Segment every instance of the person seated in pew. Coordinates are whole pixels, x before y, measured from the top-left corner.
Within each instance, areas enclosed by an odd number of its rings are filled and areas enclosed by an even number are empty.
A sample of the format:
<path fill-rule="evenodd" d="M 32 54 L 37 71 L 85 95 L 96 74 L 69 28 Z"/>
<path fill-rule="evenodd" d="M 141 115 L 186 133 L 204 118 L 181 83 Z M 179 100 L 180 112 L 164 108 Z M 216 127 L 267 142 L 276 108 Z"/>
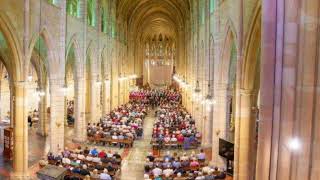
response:
<path fill-rule="evenodd" d="M 115 170 L 111 162 L 109 162 L 106 167 L 106 168 L 109 172 L 113 172 Z"/>
<path fill-rule="evenodd" d="M 104 158 L 106 155 L 105 150 L 103 150 L 99 152 L 98 155 L 99 158 Z"/>
<path fill-rule="evenodd" d="M 177 173 L 177 174 L 176 178 L 175 176 L 173 180 L 186 180 L 184 179 L 186 178 L 182 177 L 182 173 Z"/>
<path fill-rule="evenodd" d="M 111 176 L 108 174 L 108 170 L 106 168 L 105 170 L 104 168 L 103 173 L 100 174 L 100 179 L 103 180 L 112 180 Z"/>
<path fill-rule="evenodd" d="M 70 152 L 68 148 L 66 146 L 63 152 L 63 157 L 69 157 L 70 156 Z"/>
<path fill-rule="evenodd" d="M 81 150 L 77 157 L 78 159 L 83 160 L 85 159 L 85 156 L 84 156 L 82 151 Z"/>
<path fill-rule="evenodd" d="M 96 155 L 97 156 L 93 156 L 92 162 L 97 163 L 101 162 L 101 158 Z"/>
<path fill-rule="evenodd" d="M 162 174 L 162 170 L 163 169 L 159 168 L 159 166 L 157 166 L 152 170 L 152 174 L 156 177 L 157 176 L 161 176 Z"/>
<path fill-rule="evenodd" d="M 162 167 L 172 167 L 172 165 L 171 160 L 167 159 L 164 159 L 166 160 L 162 163 Z"/>
<path fill-rule="evenodd" d="M 178 169 L 182 166 L 180 160 L 179 156 L 177 160 L 175 158 L 172 163 L 173 168 Z"/>
<path fill-rule="evenodd" d="M 113 157 L 115 157 L 117 159 L 121 159 L 121 155 L 118 155 L 120 154 L 116 151 L 113 155 Z"/>
<path fill-rule="evenodd" d="M 91 172 L 90 177 L 93 179 L 99 179 L 100 177 L 99 173 L 98 175 L 98 171 L 99 170 L 95 169 Z"/>
<path fill-rule="evenodd" d="M 169 177 L 174 174 L 174 170 L 170 167 L 172 166 L 170 166 L 165 167 L 164 165 L 165 169 L 164 168 L 163 173 L 164 175 Z"/>
<path fill-rule="evenodd" d="M 144 174 L 144 180 L 151 180 L 149 175 L 148 174 Z"/>
<path fill-rule="evenodd" d="M 168 151 L 167 150 L 166 154 L 163 159 L 164 160 L 168 159 L 168 161 L 171 161 L 172 159 L 171 153 Z"/>
<path fill-rule="evenodd" d="M 80 174 L 81 170 L 79 166 L 76 166 L 76 167 L 72 169 L 72 173 L 79 174 Z"/>
<path fill-rule="evenodd" d="M 206 156 L 203 149 L 201 149 L 199 154 L 197 154 L 197 159 L 200 161 L 204 162 L 206 160 Z"/>
<path fill-rule="evenodd" d="M 83 176 L 90 175 L 90 173 L 87 168 L 87 165 L 83 165 L 82 168 L 83 169 L 81 169 L 79 174 Z"/>
<path fill-rule="evenodd" d="M 93 156 L 97 156 L 98 154 L 97 148 L 93 148 L 90 152 L 89 154 Z"/>
<path fill-rule="evenodd" d="M 107 158 L 112 158 L 113 156 L 112 152 L 109 150 L 106 155 Z"/>
<path fill-rule="evenodd" d="M 67 157 L 65 157 L 62 159 L 62 163 L 65 164 L 71 164 L 71 160 Z"/>
<path fill-rule="evenodd" d="M 150 151 L 147 157 L 148 158 L 150 162 L 154 162 L 155 158 L 152 154 Z"/>
<path fill-rule="evenodd" d="M 195 159 L 197 158 L 193 158 L 191 162 L 190 163 L 190 167 L 198 167 L 200 165 L 199 162 Z"/>
<path fill-rule="evenodd" d="M 205 176 L 205 180 L 215 180 L 215 176 L 213 175 L 211 170 L 206 174 L 209 174 Z"/>
<path fill-rule="evenodd" d="M 196 177 L 195 180 L 205 180 L 205 176 L 201 173 L 203 172 L 198 172 Z"/>
<path fill-rule="evenodd" d="M 89 148 L 87 147 L 86 146 L 83 152 L 85 156 L 88 156 L 90 152 Z"/>
<path fill-rule="evenodd" d="M 88 154 L 85 159 L 87 160 L 85 161 L 89 161 L 89 162 L 93 160 L 93 159 L 92 155 Z"/>
<path fill-rule="evenodd" d="M 154 180 L 163 180 L 161 176 L 159 175 L 154 175 Z"/>
<path fill-rule="evenodd" d="M 50 162 L 50 160 L 55 160 L 55 158 L 52 152 L 49 152 L 47 158 Z"/>
<path fill-rule="evenodd" d="M 100 162 L 95 165 L 95 169 L 98 169 L 96 170 L 101 171 L 105 169 L 105 167 L 104 167 L 102 162 Z"/>

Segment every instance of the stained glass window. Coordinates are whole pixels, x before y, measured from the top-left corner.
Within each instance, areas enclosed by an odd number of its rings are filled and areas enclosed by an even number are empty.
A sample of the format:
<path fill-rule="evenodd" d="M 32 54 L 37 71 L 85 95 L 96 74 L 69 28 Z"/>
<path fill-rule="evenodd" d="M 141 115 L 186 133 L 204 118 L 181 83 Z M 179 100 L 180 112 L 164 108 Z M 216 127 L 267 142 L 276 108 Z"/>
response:
<path fill-rule="evenodd" d="M 215 8 L 215 0 L 210 0 L 210 13 L 213 13 Z"/>
<path fill-rule="evenodd" d="M 79 0 L 67 0 L 67 14 L 75 17 L 80 17 L 80 5 Z"/>
<path fill-rule="evenodd" d="M 48 3 L 55 5 L 58 5 L 59 1 L 60 0 L 48 0 Z"/>
<path fill-rule="evenodd" d="M 97 25 L 96 24 L 96 16 L 95 11 L 96 13 L 96 1 L 94 0 L 87 0 L 87 21 L 88 25 L 93 26 Z"/>
<path fill-rule="evenodd" d="M 103 7 L 101 11 L 102 11 L 101 14 L 101 30 L 103 33 L 107 33 L 107 10 L 106 9 L 108 8 Z"/>
<path fill-rule="evenodd" d="M 200 9 L 199 16 L 200 14 L 200 23 L 203 25 L 205 22 L 205 0 L 201 0 Z"/>

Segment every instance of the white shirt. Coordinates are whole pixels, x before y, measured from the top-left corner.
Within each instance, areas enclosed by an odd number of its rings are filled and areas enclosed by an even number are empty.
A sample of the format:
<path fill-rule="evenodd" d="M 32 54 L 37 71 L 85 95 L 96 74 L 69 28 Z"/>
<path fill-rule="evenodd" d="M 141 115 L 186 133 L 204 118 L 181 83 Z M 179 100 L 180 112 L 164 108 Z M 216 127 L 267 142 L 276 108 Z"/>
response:
<path fill-rule="evenodd" d="M 98 157 L 93 157 L 92 162 L 94 162 L 98 163 L 102 160 Z"/>
<path fill-rule="evenodd" d="M 162 175 L 162 169 L 158 168 L 156 168 L 152 170 L 152 172 L 154 176 L 158 176 Z"/>
<path fill-rule="evenodd" d="M 163 173 L 167 178 L 167 176 L 171 176 L 174 172 L 173 169 L 165 169 L 164 171 L 163 169 Z"/>
<path fill-rule="evenodd" d="M 100 175 L 100 179 L 105 180 L 112 180 L 111 176 L 110 175 L 105 173 L 101 173 Z"/>

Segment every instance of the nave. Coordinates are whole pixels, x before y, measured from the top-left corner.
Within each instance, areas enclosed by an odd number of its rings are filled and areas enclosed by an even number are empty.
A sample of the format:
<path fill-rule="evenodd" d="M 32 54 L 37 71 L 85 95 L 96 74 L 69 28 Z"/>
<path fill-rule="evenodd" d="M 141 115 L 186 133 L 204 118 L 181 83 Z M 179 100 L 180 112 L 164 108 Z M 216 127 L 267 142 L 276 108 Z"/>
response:
<path fill-rule="evenodd" d="M 205 169 L 207 175 L 222 177 L 226 174 L 235 180 L 318 180 L 320 176 L 319 138 L 320 96 L 319 30 L 320 0 L 121 0 L 0 0 L 0 179 L 28 180 L 40 178 L 56 171 L 42 169 L 66 166 L 61 172 L 66 172 L 68 176 L 75 174 L 86 175 L 92 171 L 94 177 L 118 175 L 123 162 L 123 173 L 118 177 L 131 178 L 130 169 L 140 168 L 133 171 L 140 179 L 143 172 L 152 177 L 172 173 L 170 163 L 190 179 L 202 178 L 202 174 L 189 172 L 198 168 Z M 160 116 L 154 117 L 143 103 L 129 104 L 133 92 L 143 90 L 174 89 L 181 94 L 181 107 L 166 105 L 161 107 Z M 150 140 L 147 124 L 149 120 L 154 122 Z M 154 156 L 154 163 L 144 157 L 150 150 Z M 144 169 L 135 162 L 134 157 L 144 161 Z M 208 161 L 203 164 L 201 157 L 202 148 Z M 72 160 L 62 156 L 61 151 L 72 156 Z M 162 106 L 160 98 L 151 106 Z M 177 149 L 178 154 L 165 152 Z M 189 152 L 188 148 L 193 148 L 195 152 Z M 212 168 L 206 168 L 207 162 Z M 104 163 L 101 167 L 101 156 Z M 170 112 L 176 108 L 178 112 Z M 57 166 L 49 166 L 49 162 Z"/>

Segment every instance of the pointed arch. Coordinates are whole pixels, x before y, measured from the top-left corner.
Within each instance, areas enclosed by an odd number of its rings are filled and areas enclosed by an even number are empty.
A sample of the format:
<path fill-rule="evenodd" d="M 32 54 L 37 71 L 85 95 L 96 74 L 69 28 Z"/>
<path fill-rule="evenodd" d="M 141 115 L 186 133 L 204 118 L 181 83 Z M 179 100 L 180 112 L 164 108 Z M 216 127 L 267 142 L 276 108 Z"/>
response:
<path fill-rule="evenodd" d="M 10 53 L 10 60 L 8 59 L 9 57 L 6 57 L 4 53 L 1 52 L 1 58 L 8 72 L 11 77 L 12 81 L 17 81 L 24 80 L 26 76 L 25 77 L 25 73 L 23 70 L 22 53 L 23 53 L 21 47 L 19 43 L 18 36 L 13 26 L 10 22 L 10 18 L 4 13 L 0 11 L 0 33 L 2 33 L 4 39 L 8 46 L 8 49 Z"/>
<path fill-rule="evenodd" d="M 227 29 L 223 44 L 221 53 L 220 58 L 220 62 L 218 62 L 218 68 L 221 71 L 217 74 L 219 75 L 218 80 L 219 84 L 228 84 L 229 74 L 231 73 L 229 73 L 231 69 L 230 68 L 232 52 L 234 50 L 236 50 L 235 52 L 237 52 L 237 47 L 236 39 L 236 35 L 232 25 L 231 26 L 231 21 L 228 21 L 230 22 L 226 24 L 230 24 L 225 28 Z"/>
<path fill-rule="evenodd" d="M 254 17 L 246 43 L 244 61 L 241 68 L 242 68 L 242 77 L 241 79 L 242 81 L 240 85 L 243 89 L 249 89 L 254 91 L 258 93 L 260 84 L 259 77 L 256 76 L 261 74 L 260 73 L 260 59 L 261 37 L 261 6 L 259 6 Z"/>

